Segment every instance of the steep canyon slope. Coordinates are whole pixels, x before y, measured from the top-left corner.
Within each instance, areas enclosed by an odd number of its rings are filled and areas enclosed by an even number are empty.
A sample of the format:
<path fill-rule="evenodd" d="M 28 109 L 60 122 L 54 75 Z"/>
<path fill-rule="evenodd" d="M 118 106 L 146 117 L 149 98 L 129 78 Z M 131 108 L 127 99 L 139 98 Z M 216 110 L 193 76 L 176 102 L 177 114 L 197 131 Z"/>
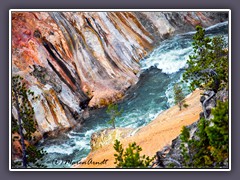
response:
<path fill-rule="evenodd" d="M 227 20 L 227 13 L 207 12 L 12 12 L 12 27 L 11 31 L 12 37 L 11 45 L 12 61 L 12 76 L 19 75 L 23 77 L 29 89 L 35 92 L 39 99 L 31 102 L 35 112 L 35 116 L 38 126 L 39 134 L 43 135 L 44 133 L 71 127 L 81 120 L 85 107 L 101 107 L 124 98 L 124 92 L 138 82 L 140 67 L 138 62 L 163 40 L 177 33 L 193 30 L 196 25 L 208 26 Z M 16 109 L 13 107 L 12 115 L 16 118 Z"/>

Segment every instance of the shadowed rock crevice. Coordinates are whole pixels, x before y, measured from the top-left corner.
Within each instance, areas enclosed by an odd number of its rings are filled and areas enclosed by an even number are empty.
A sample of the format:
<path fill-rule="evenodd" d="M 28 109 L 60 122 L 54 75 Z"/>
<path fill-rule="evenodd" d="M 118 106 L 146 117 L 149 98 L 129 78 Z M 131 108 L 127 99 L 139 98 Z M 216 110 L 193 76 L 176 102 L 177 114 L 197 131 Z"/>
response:
<path fill-rule="evenodd" d="M 43 40 L 43 44 L 44 46 L 53 58 L 55 61 L 56 59 L 57 64 L 61 67 L 64 72 L 68 77 L 75 86 L 76 81 L 75 80 L 71 74 L 71 73 L 66 66 L 53 52 L 53 49 L 56 53 L 56 51 L 53 45 L 45 39 L 41 39 Z"/>

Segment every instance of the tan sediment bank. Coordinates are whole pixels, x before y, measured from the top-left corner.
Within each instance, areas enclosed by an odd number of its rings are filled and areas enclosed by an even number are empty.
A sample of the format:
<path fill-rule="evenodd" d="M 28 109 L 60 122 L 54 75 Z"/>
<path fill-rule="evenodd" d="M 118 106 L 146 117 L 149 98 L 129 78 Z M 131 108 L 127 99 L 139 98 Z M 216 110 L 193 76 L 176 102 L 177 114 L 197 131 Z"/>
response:
<path fill-rule="evenodd" d="M 154 120 L 147 125 L 138 130 L 134 135 L 121 140 L 124 148 L 128 146 L 129 143 L 135 142 L 142 147 L 142 153 L 149 156 L 153 156 L 167 144 L 171 144 L 171 141 L 179 135 L 183 126 L 189 125 L 198 120 L 200 111 L 202 111 L 200 101 L 200 93 L 203 92 L 199 90 L 195 90 L 192 94 L 186 97 L 186 102 L 189 106 L 181 111 L 180 112 L 178 106 L 174 106 L 167 110 L 163 112 Z M 115 151 L 113 148 L 113 143 L 105 146 L 89 154 L 86 159 L 80 162 L 87 162 L 84 164 L 78 163 L 80 164 L 72 166 L 75 168 L 115 168 L 116 165 L 114 163 L 115 160 L 114 155 Z"/>

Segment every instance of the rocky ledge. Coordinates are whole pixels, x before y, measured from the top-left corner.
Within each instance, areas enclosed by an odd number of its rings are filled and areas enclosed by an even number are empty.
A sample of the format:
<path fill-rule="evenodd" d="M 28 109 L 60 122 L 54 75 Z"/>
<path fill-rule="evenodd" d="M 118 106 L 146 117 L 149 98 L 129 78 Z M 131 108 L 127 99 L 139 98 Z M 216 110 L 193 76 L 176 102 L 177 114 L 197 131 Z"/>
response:
<path fill-rule="evenodd" d="M 171 145 L 168 145 L 162 148 L 161 150 L 156 152 L 157 158 L 154 164 L 158 165 L 153 167 L 157 168 L 164 168 L 169 167 L 170 163 L 173 167 L 178 168 L 182 168 L 184 160 L 183 159 L 180 147 L 182 142 L 180 136 L 179 136 L 172 140 Z M 229 99 L 228 98 L 228 91 L 226 89 L 216 92 L 215 94 L 213 91 L 205 91 L 202 95 L 200 99 L 201 104 L 202 106 L 202 110 L 203 110 L 200 114 L 200 118 L 202 117 L 209 121 L 213 118 L 213 115 L 211 114 L 211 110 L 216 107 L 217 101 L 218 100 L 224 102 Z M 199 140 L 197 133 L 199 131 L 198 126 L 200 120 L 197 120 L 197 121 L 185 127 L 189 130 L 190 138 L 190 140 Z M 219 168 L 228 168 L 228 157 L 224 162 Z M 192 152 L 191 156 L 193 156 L 195 152 Z"/>
<path fill-rule="evenodd" d="M 127 147 L 129 143 L 135 142 L 142 147 L 142 153 L 148 156 L 154 156 L 159 149 L 161 149 L 165 146 L 171 144 L 172 140 L 176 138 L 180 133 L 183 126 L 190 125 L 195 122 L 199 119 L 199 115 L 202 110 L 200 100 L 200 93 L 203 91 L 197 90 L 191 94 L 186 97 L 186 102 L 189 106 L 180 111 L 178 106 L 174 106 L 167 110 L 163 112 L 154 120 L 147 125 L 141 128 L 130 136 L 129 135 L 130 130 L 126 129 L 127 135 L 122 135 L 126 137 L 119 139 L 123 145 L 123 149 Z M 86 161 L 92 160 L 100 163 L 104 159 L 108 159 L 107 163 L 101 164 L 80 164 L 72 166 L 75 168 L 116 168 L 114 163 L 115 159 L 114 155 L 115 151 L 113 148 L 113 144 L 116 137 L 115 135 L 113 136 L 111 135 L 116 133 L 121 134 L 123 131 L 123 129 L 119 130 L 111 130 L 107 129 L 93 135 L 92 146 L 96 145 L 97 148 L 93 147 L 94 150 L 90 152 L 90 154 L 82 161 Z M 96 138 L 99 143 L 95 143 Z"/>
<path fill-rule="evenodd" d="M 112 145 L 114 144 L 115 140 L 121 140 L 125 138 L 130 136 L 134 129 L 130 128 L 118 128 L 114 129 L 104 129 L 98 132 L 93 133 L 91 137 L 90 146 L 91 144 L 91 150 L 92 152 L 103 147 L 104 146 L 111 144 Z"/>

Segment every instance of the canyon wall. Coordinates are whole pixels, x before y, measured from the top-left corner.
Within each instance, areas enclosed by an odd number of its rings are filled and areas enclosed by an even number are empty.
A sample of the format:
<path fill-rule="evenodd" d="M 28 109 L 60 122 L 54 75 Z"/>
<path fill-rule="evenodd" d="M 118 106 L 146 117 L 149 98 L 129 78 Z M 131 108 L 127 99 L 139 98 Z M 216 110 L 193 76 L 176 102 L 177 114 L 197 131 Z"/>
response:
<path fill-rule="evenodd" d="M 227 20 L 227 12 L 128 12 L 12 12 L 12 27 L 11 31 L 12 39 L 11 43 L 12 63 L 12 76 L 21 75 L 29 88 L 40 98 L 30 103 L 34 109 L 39 132 L 42 134 L 61 129 L 72 127 L 80 121 L 86 107 L 98 108 L 119 100 L 124 97 L 124 92 L 132 86 L 137 83 L 140 69 L 139 61 L 144 57 L 163 40 L 175 34 L 194 30 L 196 25 L 201 25 L 205 27 Z M 17 115 L 14 107 L 12 113 L 16 119 Z"/>

